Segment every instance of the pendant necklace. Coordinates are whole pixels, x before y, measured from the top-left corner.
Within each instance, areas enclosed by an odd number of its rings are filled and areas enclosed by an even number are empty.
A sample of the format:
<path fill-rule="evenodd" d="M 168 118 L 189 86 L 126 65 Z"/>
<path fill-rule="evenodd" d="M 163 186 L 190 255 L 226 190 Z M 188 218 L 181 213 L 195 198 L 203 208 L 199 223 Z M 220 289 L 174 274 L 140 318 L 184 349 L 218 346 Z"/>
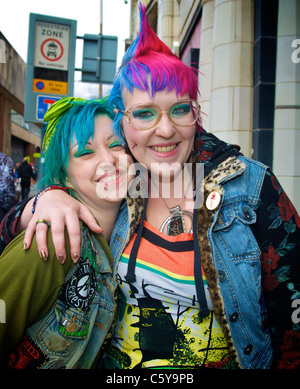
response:
<path fill-rule="evenodd" d="M 175 236 L 181 233 L 182 233 L 186 232 L 185 225 L 183 217 L 183 215 L 188 215 L 193 222 L 193 214 L 190 212 L 185 210 L 181 210 L 180 206 L 178 205 L 174 207 L 171 207 L 169 210 L 170 214 L 163 222 L 160 228 L 160 232 L 163 232 L 164 229 L 167 225 L 167 229 L 166 234 L 170 236 Z M 192 226 L 189 232 L 191 233 L 193 232 L 193 228 Z"/>
<path fill-rule="evenodd" d="M 160 227 L 159 231 L 163 233 L 166 226 L 166 235 L 175 236 L 186 232 L 186 230 L 183 216 L 185 215 L 189 217 L 191 221 L 191 227 L 189 233 L 193 233 L 193 213 L 189 211 L 181 209 L 180 205 L 177 205 L 170 208 L 167 206 L 161 193 L 158 191 L 161 199 L 166 207 L 169 209 L 170 214 L 163 222 Z M 191 180 L 188 184 L 192 186 L 192 175 Z M 187 188 L 184 188 L 184 193 L 186 193 Z M 184 198 L 180 201 L 183 202 Z"/>

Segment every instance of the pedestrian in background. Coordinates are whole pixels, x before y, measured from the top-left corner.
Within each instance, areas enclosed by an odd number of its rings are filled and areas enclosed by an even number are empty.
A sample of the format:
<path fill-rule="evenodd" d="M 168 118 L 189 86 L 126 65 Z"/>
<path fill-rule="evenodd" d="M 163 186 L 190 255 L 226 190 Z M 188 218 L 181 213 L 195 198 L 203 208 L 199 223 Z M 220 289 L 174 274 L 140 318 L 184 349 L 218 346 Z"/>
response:
<path fill-rule="evenodd" d="M 15 196 L 18 203 L 20 201 L 21 193 L 21 188 L 20 181 L 18 177 L 18 170 L 21 164 L 19 161 L 15 166 L 14 168 L 13 175 L 15 186 Z"/>
<path fill-rule="evenodd" d="M 11 207 L 15 205 L 16 201 L 15 196 L 15 188 L 13 174 L 13 163 L 12 159 L 8 156 L 0 152 L 0 209 L 0 221 L 3 217 Z"/>
<path fill-rule="evenodd" d="M 29 196 L 30 189 L 31 185 L 31 179 L 34 178 L 34 175 L 32 167 L 28 162 L 27 158 L 25 156 L 17 172 L 18 174 L 18 178 L 21 179 L 21 199 L 23 200 L 28 198 Z"/>

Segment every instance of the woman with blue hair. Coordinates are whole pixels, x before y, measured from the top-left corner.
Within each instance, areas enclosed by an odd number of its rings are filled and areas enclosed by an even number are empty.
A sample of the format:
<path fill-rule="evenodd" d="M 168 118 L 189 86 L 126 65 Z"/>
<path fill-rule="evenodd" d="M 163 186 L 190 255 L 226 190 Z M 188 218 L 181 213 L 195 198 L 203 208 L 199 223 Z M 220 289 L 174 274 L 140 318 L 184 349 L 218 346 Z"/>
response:
<path fill-rule="evenodd" d="M 68 251 L 62 267 L 56 259 L 54 247 L 49 234 L 47 257 L 47 263 L 37 259 L 38 253 L 35 238 L 27 251 L 22 250 L 23 234 L 15 238 L 6 248 L 1 256 L 0 265 L 0 295 L 5 304 L 5 323 L 0 324 L 0 366 L 13 369 L 34 368 L 52 369 L 61 368 L 90 368 L 96 363 L 101 346 L 107 334 L 114 317 L 115 309 L 114 296 L 117 284 L 112 276 L 113 261 L 108 242 L 123 199 L 126 195 L 129 179 L 128 171 L 133 159 L 125 152 L 124 143 L 112 132 L 112 120 L 115 115 L 106 100 L 98 101 L 89 101 L 71 98 L 64 98 L 53 104 L 46 114 L 45 120 L 49 121 L 44 142 L 45 161 L 44 168 L 44 175 L 40 183 L 41 187 L 60 188 L 86 206 L 94 217 L 96 223 L 100 223 L 105 230 L 104 234 L 94 234 L 84 223 L 80 223 L 81 243 L 80 255 L 75 258 L 75 265 Z M 41 219 L 36 222 L 48 226 L 47 220 Z M 44 260 L 46 255 L 43 251 L 40 255 Z M 68 243 L 67 232 L 65 238 Z"/>
<path fill-rule="evenodd" d="M 120 298 L 118 320 L 112 329 L 113 335 L 102 360 L 102 366 L 106 368 L 239 368 L 250 369 L 299 367 L 299 331 L 294 311 L 294 299 L 299 296 L 300 218 L 269 168 L 258 162 L 244 157 L 237 147 L 221 141 L 201 127 L 200 108 L 197 101 L 198 83 L 195 71 L 180 61 L 150 28 L 146 16 L 145 8 L 140 6 L 141 28 L 138 36 L 129 49 L 116 76 L 110 99 L 115 108 L 114 128 L 118 136 L 124 138 L 133 157 L 146 171 L 140 170 L 140 183 L 147 178 L 148 194 L 133 201 L 137 206 L 134 213 L 122 208 L 110 241 L 115 262 L 113 271 L 118 283 Z M 56 254 L 65 256 L 65 244 L 56 226 L 66 226 L 71 236 L 78 235 L 78 216 L 82 218 L 83 207 L 68 199 L 63 191 L 48 190 L 38 201 L 36 210 L 24 239 L 29 246 L 35 220 L 41 217 L 49 220 L 57 243 Z M 46 250 L 45 225 L 38 224 L 36 238 L 40 249 Z M 80 240 L 76 238 L 71 241 L 71 253 L 78 253 Z M 204 168 L 203 181 L 196 173 L 200 162 Z M 19 228 L 30 219 L 24 213 Z M 84 216 L 83 220 L 93 229 L 89 216 Z M 185 183 L 189 188 L 192 182 L 192 191 L 186 192 Z M 66 215 L 73 214 L 71 224 Z M 164 192 L 166 179 L 169 191 Z M 56 206 L 47 209 L 53 200 Z M 191 170 L 184 169 L 187 164 L 192 166 Z"/>

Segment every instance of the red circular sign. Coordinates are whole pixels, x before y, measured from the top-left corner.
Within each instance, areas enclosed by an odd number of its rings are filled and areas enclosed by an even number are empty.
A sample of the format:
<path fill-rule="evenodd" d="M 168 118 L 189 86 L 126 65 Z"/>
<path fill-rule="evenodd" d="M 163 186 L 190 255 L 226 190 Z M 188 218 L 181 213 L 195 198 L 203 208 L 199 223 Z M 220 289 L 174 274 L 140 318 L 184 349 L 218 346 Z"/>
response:
<path fill-rule="evenodd" d="M 63 55 L 64 50 L 62 45 L 59 41 L 55 39 L 49 38 L 42 43 L 41 48 L 41 52 L 44 58 L 49 61 L 58 61 Z"/>

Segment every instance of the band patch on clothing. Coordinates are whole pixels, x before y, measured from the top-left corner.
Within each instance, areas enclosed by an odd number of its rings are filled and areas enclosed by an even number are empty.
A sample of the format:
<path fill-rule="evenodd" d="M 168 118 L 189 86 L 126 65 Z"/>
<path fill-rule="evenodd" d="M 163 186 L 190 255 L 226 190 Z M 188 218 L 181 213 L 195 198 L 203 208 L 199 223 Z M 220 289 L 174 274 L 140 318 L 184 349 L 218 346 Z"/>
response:
<path fill-rule="evenodd" d="M 87 259 L 81 259 L 76 268 L 73 274 L 64 286 L 60 294 L 59 298 L 60 300 L 77 309 L 79 308 L 84 311 L 88 310 L 89 307 L 94 298 L 96 291 L 96 281 L 95 272 L 93 268 L 90 264 Z"/>
<path fill-rule="evenodd" d="M 33 369 L 40 368 L 49 360 L 46 356 L 36 344 L 32 340 L 28 335 L 24 335 L 21 341 L 16 350 L 9 356 L 8 365 L 8 369 Z"/>

